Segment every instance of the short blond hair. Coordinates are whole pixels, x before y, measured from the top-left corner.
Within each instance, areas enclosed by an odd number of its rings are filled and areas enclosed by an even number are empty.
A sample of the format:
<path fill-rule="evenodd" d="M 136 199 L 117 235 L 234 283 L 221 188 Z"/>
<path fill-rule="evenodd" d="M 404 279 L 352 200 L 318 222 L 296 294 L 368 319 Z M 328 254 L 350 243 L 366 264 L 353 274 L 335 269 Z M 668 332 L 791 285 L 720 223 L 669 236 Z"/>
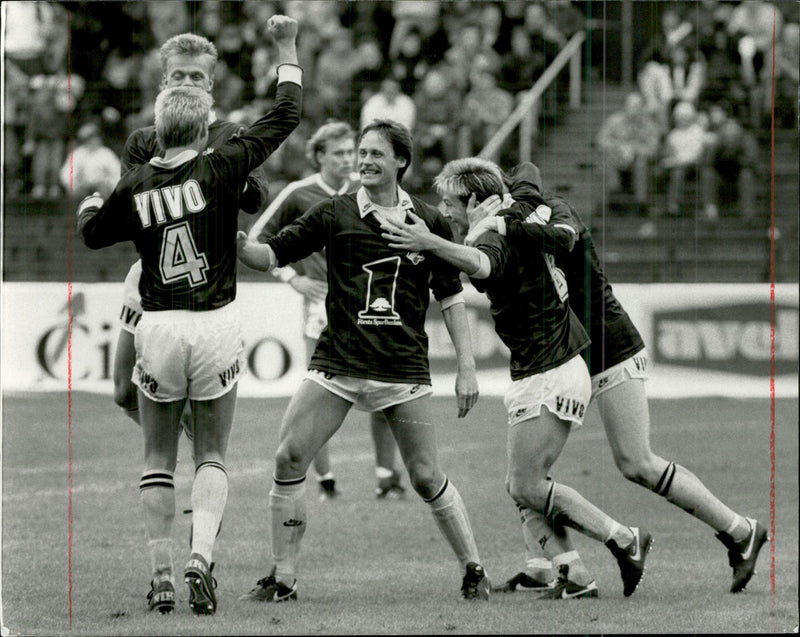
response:
<path fill-rule="evenodd" d="M 181 86 L 163 89 L 158 95 L 155 102 L 155 129 L 158 142 L 162 149 L 188 145 L 196 139 L 207 134 L 208 130 L 209 113 L 213 105 L 213 100 L 210 94 L 204 90 L 193 86 Z"/>
<path fill-rule="evenodd" d="M 472 157 L 449 161 L 435 178 L 433 184 L 436 191 L 440 196 L 447 195 L 457 196 L 465 205 L 473 192 L 476 197 L 476 201 L 481 202 L 493 195 L 502 195 L 504 191 L 504 175 L 499 166 L 492 161 L 477 157 Z"/>
<path fill-rule="evenodd" d="M 316 131 L 306 143 L 306 156 L 316 170 L 320 168 L 319 163 L 316 158 L 317 153 L 326 151 L 328 142 L 334 140 L 349 138 L 355 140 L 356 134 L 353 128 L 346 122 L 335 120 L 329 120 Z"/>
<path fill-rule="evenodd" d="M 204 57 L 208 57 L 209 75 L 213 78 L 216 65 L 218 58 L 218 52 L 214 44 L 204 37 L 191 33 L 183 33 L 174 36 L 165 41 L 160 48 L 159 54 L 162 72 L 162 74 L 166 74 L 167 70 L 167 61 L 172 57 L 178 55 L 185 55 L 199 58 Z"/>

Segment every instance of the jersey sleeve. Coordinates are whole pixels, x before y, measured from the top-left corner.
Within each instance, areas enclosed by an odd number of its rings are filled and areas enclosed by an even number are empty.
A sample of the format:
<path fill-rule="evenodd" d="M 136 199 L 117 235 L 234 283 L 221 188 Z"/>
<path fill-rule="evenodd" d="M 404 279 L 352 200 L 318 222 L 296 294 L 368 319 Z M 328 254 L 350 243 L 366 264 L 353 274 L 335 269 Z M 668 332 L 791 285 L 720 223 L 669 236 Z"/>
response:
<path fill-rule="evenodd" d="M 141 298 L 139 291 L 139 281 L 141 277 L 142 264 L 140 260 L 133 264 L 128 273 L 124 282 L 123 293 L 123 301 L 119 321 L 121 329 L 133 334 L 142 315 Z"/>
<path fill-rule="evenodd" d="M 502 213 L 506 226 L 509 241 L 521 244 L 529 249 L 534 248 L 541 252 L 553 254 L 557 256 L 572 252 L 581 230 L 581 224 L 568 203 L 560 197 L 553 195 L 536 198 L 542 202 L 534 205 L 535 200 L 517 199 L 517 195 L 512 195 L 518 203 Z"/>
<path fill-rule="evenodd" d="M 292 81 L 283 81 L 278 84 L 274 105 L 270 111 L 259 119 L 239 136 L 232 139 L 210 155 L 219 166 L 222 177 L 229 179 L 243 187 L 248 174 L 265 161 L 270 154 L 276 150 L 298 125 L 301 106 L 302 90 L 300 85 Z"/>
<path fill-rule="evenodd" d="M 483 288 L 481 281 L 491 280 L 501 277 L 508 262 L 509 248 L 507 241 L 497 233 L 491 232 L 487 232 L 480 235 L 474 246 L 488 257 L 491 269 L 489 277 L 481 280 L 475 279 L 470 279 L 477 289 L 482 290 Z"/>
<path fill-rule="evenodd" d="M 130 215 L 125 214 L 128 210 L 133 196 L 129 189 L 120 182 L 110 196 L 104 202 L 98 197 L 89 197 L 82 202 L 78 211 L 77 232 L 86 246 L 91 249 L 98 249 L 112 245 L 116 243 L 133 239 L 133 231 L 130 221 Z"/>
<path fill-rule="evenodd" d="M 430 287 L 435 299 L 440 302 L 463 291 L 459 270 L 443 260 L 432 256 Z M 433 208 L 429 226 L 432 232 L 452 242 L 453 238 L 449 223 Z"/>
<path fill-rule="evenodd" d="M 334 199 L 327 199 L 312 207 L 295 221 L 285 227 L 276 235 L 267 238 L 265 242 L 272 247 L 278 261 L 277 265 L 282 267 L 286 265 L 300 260 L 323 249 L 333 215 Z"/>

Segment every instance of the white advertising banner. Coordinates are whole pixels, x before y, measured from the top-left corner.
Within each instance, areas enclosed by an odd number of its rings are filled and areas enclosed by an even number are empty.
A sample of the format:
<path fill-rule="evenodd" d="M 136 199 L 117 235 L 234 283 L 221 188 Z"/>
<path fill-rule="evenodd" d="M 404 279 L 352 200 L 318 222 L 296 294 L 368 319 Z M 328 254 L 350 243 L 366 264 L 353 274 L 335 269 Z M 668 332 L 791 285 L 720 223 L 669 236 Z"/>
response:
<path fill-rule="evenodd" d="M 798 285 L 776 285 L 773 296 L 768 284 L 620 284 L 613 288 L 645 339 L 651 362 L 648 394 L 653 397 L 672 397 L 713 395 L 769 398 L 773 389 L 778 398 L 798 396 Z M 84 390 L 111 394 L 113 362 L 122 298 L 122 284 L 4 283 L 2 303 L 2 391 L 45 391 Z M 241 312 L 249 371 L 240 383 L 240 396 L 290 396 L 305 374 L 305 353 L 301 330 L 301 298 L 288 285 L 277 283 L 240 283 L 236 302 Z M 502 395 L 508 381 L 507 351 L 495 334 L 485 298 L 469 287 L 466 294 L 481 391 L 485 395 Z M 452 394 L 454 385 L 454 352 L 437 304 L 433 302 L 427 323 L 434 388 L 438 394 Z"/>

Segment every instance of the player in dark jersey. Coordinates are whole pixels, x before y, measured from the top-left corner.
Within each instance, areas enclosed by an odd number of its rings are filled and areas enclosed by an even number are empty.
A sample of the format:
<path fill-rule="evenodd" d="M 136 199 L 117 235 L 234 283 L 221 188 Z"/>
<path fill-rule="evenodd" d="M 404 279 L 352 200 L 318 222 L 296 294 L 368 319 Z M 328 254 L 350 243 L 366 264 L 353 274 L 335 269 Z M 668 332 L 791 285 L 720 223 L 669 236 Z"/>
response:
<path fill-rule="evenodd" d="M 162 70 L 162 88 L 177 86 L 196 86 L 210 93 L 213 87 L 214 72 L 218 57 L 217 48 L 205 38 L 191 33 L 184 33 L 173 36 L 162 45 L 159 52 Z M 115 351 L 113 378 L 115 401 L 131 419 L 138 423 L 139 417 L 136 386 L 132 382 L 132 372 L 135 362 L 134 334 L 136 325 L 141 315 L 141 300 L 138 294 L 138 282 L 141 271 L 141 262 L 132 265 L 126 280 L 126 293 L 120 317 L 120 330 Z M 129 137 L 121 159 L 123 175 L 154 157 L 162 155 L 163 150 L 159 148 L 154 125 L 135 130 Z M 248 178 L 240 200 L 241 210 L 248 214 L 255 214 L 267 200 L 267 183 L 258 173 L 258 168 Z M 233 136 L 242 133 L 243 127 L 237 124 L 216 119 L 212 112 L 212 120 L 208 128 L 208 148 L 218 148 Z M 187 437 L 191 438 L 191 426 L 190 409 L 188 403 L 182 418 Z M 128 289 L 136 290 L 136 294 L 128 293 Z"/>
<path fill-rule="evenodd" d="M 741 516 L 722 503 L 689 469 L 656 455 L 650 448 L 650 420 L 645 384 L 648 357 L 641 335 L 614 294 L 593 244 L 590 232 L 571 205 L 556 194 L 544 190 L 541 197 L 553 211 L 552 225 L 557 217 L 570 219 L 578 231 L 575 248 L 556 252 L 556 262 L 564 271 L 569 291 L 570 305 L 591 335 L 593 345 L 585 352 L 592 379 L 592 400 L 596 401 L 616 465 L 627 479 L 651 490 L 713 528 L 729 552 L 729 561 L 733 569 L 733 581 L 730 589 L 733 594 L 744 589 L 754 573 L 759 551 L 768 538 L 767 529 L 754 519 Z M 493 216 L 480 223 L 482 230 L 493 230 L 507 236 L 508 242 L 523 251 L 538 241 L 548 220 L 542 219 L 530 223 L 513 215 Z M 544 534 L 529 539 L 528 569 L 512 578 L 501 587 L 504 591 L 535 586 L 547 567 L 536 549 L 554 530 L 550 529 Z M 534 183 L 541 191 L 541 178 L 534 166 Z"/>
<path fill-rule="evenodd" d="M 345 122 L 332 120 L 321 126 L 306 143 L 306 156 L 318 172 L 287 185 L 266 209 L 249 231 L 249 238 L 262 242 L 298 218 L 315 204 L 331 196 L 356 191 L 360 185 L 358 175 L 354 173 L 355 145 L 355 131 Z M 312 355 L 318 339 L 327 322 L 325 299 L 327 292 L 327 267 L 324 253 L 314 253 L 295 265 L 274 270 L 273 274 L 290 285 L 304 297 L 303 309 L 304 319 L 303 329 L 308 363 Z M 383 413 L 373 412 L 370 416 L 371 431 L 376 453 L 377 498 L 392 500 L 404 497 L 405 490 L 400 483 L 400 474 L 395 470 L 396 444 Z M 320 450 L 314 458 L 314 467 L 317 473 L 322 499 L 337 496 L 327 443 Z"/>
<path fill-rule="evenodd" d="M 273 569 L 242 600 L 278 602 L 297 598 L 295 574 L 299 549 L 306 526 L 305 473 L 318 449 L 338 430 L 351 407 L 366 411 L 382 411 L 390 424 L 415 491 L 428 503 L 439 527 L 463 568 L 462 595 L 466 598 L 488 598 L 490 585 L 481 563 L 464 503 L 439 466 L 430 402 L 431 381 L 424 323 L 431 290 L 441 305 L 445 322 L 456 349 L 458 364 L 456 391 L 460 418 L 470 410 L 479 394 L 459 273 L 439 259 L 417 253 L 389 248 L 381 236 L 380 218 L 391 216 L 402 219 L 413 210 L 439 235 L 451 237 L 446 222 L 435 209 L 400 189 L 398 184 L 410 163 L 412 142 L 408 129 L 392 121 L 376 121 L 365 127 L 359 138 L 357 163 L 362 186 L 356 193 L 337 195 L 320 202 L 262 245 L 240 233 L 240 261 L 261 271 L 295 262 L 325 248 L 329 291 L 326 301 L 328 323 L 319 339 L 305 379 L 289 404 L 282 424 L 270 502 Z"/>
<path fill-rule="evenodd" d="M 509 421 L 507 489 L 522 514 L 523 525 L 572 527 L 591 538 L 605 543 L 618 560 L 622 576 L 624 596 L 634 593 L 643 575 L 646 555 L 653 541 L 649 533 L 638 528 L 621 525 L 571 488 L 550 478 L 548 470 L 560 455 L 572 428 L 581 427 L 591 388 L 589 372 L 580 354 L 590 342 L 576 315 L 570 310 L 566 282 L 551 253 L 557 245 L 566 250 L 576 240 L 576 227 L 566 218 L 552 225 L 550 233 L 520 250 L 496 233 L 483 232 L 471 246 L 460 245 L 431 234 L 420 220 L 409 214 L 410 222 L 384 221 L 387 230 L 384 236 L 392 247 L 420 251 L 443 259 L 470 275 L 475 286 L 488 296 L 497 334 L 510 350 L 511 384 L 504 397 Z M 457 234 L 464 238 L 485 212 L 473 207 L 474 201 L 505 194 L 503 172 L 491 161 L 475 158 L 450 161 L 434 181 L 445 215 L 449 217 Z M 542 597 L 560 599 L 598 596 L 597 587 L 566 534 L 553 534 L 543 549 L 559 570 L 558 579 L 539 585 Z M 530 181 L 520 177 L 511 193 L 510 213 L 524 219 L 550 213 Z"/>
<path fill-rule="evenodd" d="M 143 314 L 136 331 L 136 364 L 134 372 L 145 442 L 145 466 L 140 485 L 153 572 L 152 597 L 157 610 L 168 613 L 174 606 L 171 531 L 174 514 L 174 483 L 172 469 L 175 465 L 181 413 L 188 398 L 194 423 L 194 455 L 196 468 L 192 491 L 193 527 L 191 554 L 183 574 L 190 591 L 190 607 L 195 614 L 213 614 L 218 606 L 209 564 L 227 496 L 228 485 L 224 459 L 235 408 L 237 380 L 245 370 L 243 343 L 236 305 L 236 234 L 240 199 L 248 174 L 284 141 L 299 122 L 301 69 L 296 65 L 296 20 L 274 15 L 266 25 L 281 50 L 276 97 L 272 110 L 237 137 L 207 153 L 208 119 L 213 100 L 207 91 L 190 85 L 165 88 L 156 100 L 155 117 L 159 143 L 166 153 L 124 175 L 106 202 L 88 197 L 78 209 L 78 233 L 89 248 L 97 249 L 123 241 L 132 240 L 141 256 L 142 272 L 139 284 Z"/>

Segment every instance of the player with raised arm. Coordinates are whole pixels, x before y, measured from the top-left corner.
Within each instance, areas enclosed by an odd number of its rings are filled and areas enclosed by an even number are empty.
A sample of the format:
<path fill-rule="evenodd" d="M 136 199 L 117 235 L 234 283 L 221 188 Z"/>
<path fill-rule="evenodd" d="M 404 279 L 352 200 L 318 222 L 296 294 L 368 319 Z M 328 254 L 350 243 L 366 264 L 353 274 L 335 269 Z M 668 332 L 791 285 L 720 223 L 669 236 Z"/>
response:
<path fill-rule="evenodd" d="M 125 279 L 123 304 L 120 316 L 120 329 L 115 350 L 113 375 L 114 385 L 114 400 L 132 420 L 139 423 L 139 416 L 136 387 L 132 381 L 132 373 L 135 362 L 134 333 L 142 313 L 139 289 L 139 279 L 141 275 L 141 262 L 137 261 L 131 267 Z M 159 51 L 162 73 L 161 88 L 180 86 L 195 86 L 211 93 L 218 54 L 216 47 L 204 37 L 189 32 L 172 36 L 161 46 Z M 121 160 L 122 175 L 164 153 L 159 147 L 155 127 L 148 126 L 135 130 L 127 139 Z M 256 171 L 249 175 L 240 200 L 241 210 L 249 214 L 257 214 L 267 197 L 267 184 Z M 222 145 L 233 136 L 242 133 L 243 127 L 237 124 L 217 119 L 212 109 L 208 131 L 208 148 L 213 149 Z M 188 402 L 181 421 L 187 436 L 191 440 L 191 423 L 190 410 Z"/>
<path fill-rule="evenodd" d="M 250 229 L 248 237 L 261 243 L 298 218 L 313 205 L 329 197 L 356 191 L 360 185 L 358 175 L 354 173 L 355 145 L 355 131 L 345 122 L 330 120 L 315 131 L 306 144 L 306 156 L 318 172 L 287 185 L 276 197 Z M 327 267 L 324 252 L 310 255 L 295 265 L 277 269 L 272 273 L 303 295 L 303 331 L 306 348 L 306 362 L 309 363 L 318 339 L 327 322 L 325 299 L 327 292 Z M 380 499 L 396 499 L 404 497 L 404 489 L 400 484 L 400 475 L 395 469 L 396 444 L 383 414 L 376 412 L 370 414 L 371 430 L 376 452 L 376 474 L 378 481 L 376 496 Z M 332 498 L 338 494 L 331 465 L 328 444 L 325 444 L 313 459 L 322 499 Z"/>
<path fill-rule="evenodd" d="M 644 575 L 645 558 L 652 545 L 652 535 L 638 528 L 622 525 L 582 497 L 577 491 L 549 477 L 549 470 L 561 453 L 571 430 L 581 426 L 591 390 L 588 368 L 579 354 L 589 346 L 589 338 L 569 305 L 566 283 L 551 254 L 557 244 L 568 250 L 578 233 L 567 218 L 552 225 L 551 234 L 542 236 L 538 244 L 530 242 L 523 251 L 497 234 L 485 232 L 476 237 L 473 246 L 460 245 L 432 234 L 423 221 L 409 214 L 410 222 L 385 220 L 385 237 L 394 248 L 421 251 L 444 260 L 468 274 L 476 287 L 488 296 L 497 334 L 509 348 L 511 383 L 504 398 L 508 416 L 508 470 L 506 488 L 523 515 L 523 523 L 543 530 L 550 526 L 571 527 L 609 547 L 619 563 L 625 597 L 634 593 Z M 487 211 L 473 202 L 495 196 L 498 201 L 506 192 L 503 173 L 495 163 L 483 159 L 471 158 L 448 162 L 433 183 L 442 200 L 442 208 L 461 237 L 466 237 Z M 552 533 L 542 548 L 558 568 L 559 578 L 539 586 L 542 597 L 556 599 L 598 597 L 598 587 L 565 533 Z M 509 195 L 512 212 L 522 218 L 550 213 L 529 179 L 519 178 Z"/>
<path fill-rule="evenodd" d="M 164 154 L 125 174 L 105 203 L 98 196 L 85 199 L 78 208 L 78 233 L 89 248 L 97 249 L 124 241 L 133 241 L 141 257 L 142 272 L 139 284 L 143 313 L 135 334 L 136 362 L 134 373 L 144 439 L 144 470 L 139 484 L 153 575 L 150 605 L 165 614 L 174 608 L 174 584 L 171 534 L 175 511 L 173 470 L 176 459 L 181 414 L 188 399 L 194 423 L 193 449 L 196 469 L 192 487 L 193 531 L 191 553 L 183 573 L 190 592 L 190 607 L 194 614 L 214 614 L 217 608 L 216 585 L 209 566 L 228 491 L 225 455 L 235 410 L 237 381 L 247 368 L 236 305 L 237 221 L 241 197 L 248 175 L 282 143 L 299 123 L 302 70 L 297 65 L 296 47 L 297 21 L 277 14 L 266 23 L 281 52 L 276 96 L 272 109 L 241 134 L 211 152 L 206 152 L 212 99 L 206 90 L 193 86 L 177 86 L 163 89 L 155 103 L 155 129 Z"/>
<path fill-rule="evenodd" d="M 492 230 L 506 236 L 509 243 L 523 251 L 538 241 L 557 216 L 569 219 L 578 230 L 575 248 L 556 252 L 556 263 L 564 271 L 569 293 L 570 305 L 591 336 L 592 345 L 585 353 L 592 380 L 592 400 L 596 401 L 616 465 L 627 479 L 654 492 L 711 527 L 728 550 L 729 564 L 733 569 L 732 594 L 744 590 L 754 573 L 759 551 L 768 538 L 767 530 L 757 520 L 740 515 L 721 502 L 688 468 L 654 454 L 650 446 L 650 419 L 645 385 L 648 357 L 641 335 L 614 294 L 593 244 L 589 230 L 569 203 L 554 193 L 544 191 L 542 195 L 546 204 L 553 210 L 553 219 L 538 217 L 529 220 L 513 215 L 490 216 L 480 223 L 476 233 Z M 538 541 L 547 538 L 546 534 L 530 538 L 531 551 L 526 571 L 519 573 L 498 589 L 507 591 L 536 587 L 548 568 L 549 561 L 537 554 Z M 541 178 L 537 168 L 533 174 L 537 189 L 541 191 Z"/>
<path fill-rule="evenodd" d="M 317 343 L 306 377 L 290 401 L 282 424 L 269 503 L 272 534 L 272 570 L 243 599 L 272 602 L 297 599 L 296 571 L 301 541 L 307 527 L 305 473 L 318 450 L 338 430 L 352 406 L 364 411 L 382 411 L 389 423 L 415 491 L 426 501 L 440 530 L 457 557 L 462 573 L 462 597 L 488 599 L 491 586 L 482 566 L 465 506 L 459 493 L 440 468 L 430 401 L 431 388 L 425 320 L 431 290 L 441 306 L 445 323 L 455 347 L 458 363 L 456 390 L 459 417 L 465 416 L 477 399 L 478 387 L 459 272 L 437 258 L 389 247 L 381 235 L 381 218 L 403 218 L 415 212 L 443 237 L 451 236 L 445 220 L 435 209 L 398 187 L 412 159 L 412 142 L 409 130 L 394 121 L 378 120 L 365 127 L 359 136 L 357 162 L 362 185 L 356 193 L 337 195 L 320 202 L 262 245 L 240 233 L 240 261 L 262 271 L 295 262 L 325 248 L 330 290 L 325 301 L 328 321 Z"/>

